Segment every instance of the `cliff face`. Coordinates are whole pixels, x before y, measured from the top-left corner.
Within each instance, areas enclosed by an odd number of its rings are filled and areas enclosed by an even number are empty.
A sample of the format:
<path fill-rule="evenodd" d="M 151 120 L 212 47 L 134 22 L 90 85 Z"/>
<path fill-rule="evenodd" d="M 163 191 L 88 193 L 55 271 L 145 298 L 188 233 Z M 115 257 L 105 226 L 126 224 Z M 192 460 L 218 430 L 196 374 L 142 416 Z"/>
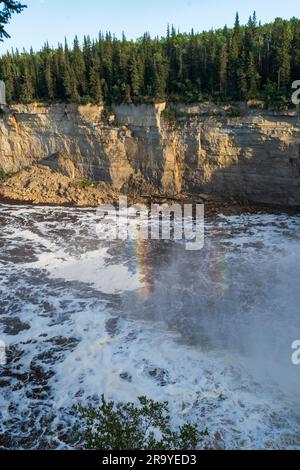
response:
<path fill-rule="evenodd" d="M 184 192 L 214 192 L 228 196 L 236 196 L 255 202 L 292 206 L 300 206 L 300 124 L 295 112 L 281 116 L 270 113 L 249 112 L 242 117 L 227 117 L 223 110 L 218 110 L 215 116 L 200 106 L 182 108 L 176 119 L 171 121 L 163 117 L 164 104 L 153 106 L 149 105 L 135 106 L 114 106 L 113 115 L 108 116 L 102 108 L 96 106 L 58 105 L 46 106 L 40 105 L 16 106 L 5 109 L 0 118 L 0 166 L 8 174 L 38 163 L 58 171 L 70 178 L 101 180 L 110 185 L 117 191 L 125 187 L 133 179 L 139 178 L 171 196 Z"/>

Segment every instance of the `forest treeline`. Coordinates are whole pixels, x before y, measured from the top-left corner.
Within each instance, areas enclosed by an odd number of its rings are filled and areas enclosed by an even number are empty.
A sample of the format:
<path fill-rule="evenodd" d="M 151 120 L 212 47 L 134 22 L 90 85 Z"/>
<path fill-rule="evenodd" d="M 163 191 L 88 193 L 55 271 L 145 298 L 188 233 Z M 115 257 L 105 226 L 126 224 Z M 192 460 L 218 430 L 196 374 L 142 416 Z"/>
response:
<path fill-rule="evenodd" d="M 215 30 L 199 33 L 180 33 L 173 27 L 168 27 L 166 36 L 162 38 L 151 38 L 148 33 L 136 41 L 127 40 L 124 35 L 120 40 L 110 33 L 100 34 L 97 40 L 92 40 L 87 35 L 81 45 L 77 36 L 72 45 L 59 44 L 57 48 L 51 48 L 46 43 L 40 52 L 12 51 L 7 53 L 0 58 L 0 77 L 6 82 L 7 102 L 56 101 L 104 103 L 109 105 L 113 103 L 131 103 L 148 102 L 165 100 L 190 102 L 208 100 L 219 102 L 253 99 L 263 99 L 267 107 L 288 107 L 291 99 L 291 82 L 300 78 L 300 19 L 283 20 L 278 17 L 274 22 L 263 25 L 258 23 L 255 12 L 246 25 L 241 25 L 237 14 L 234 27 Z"/>

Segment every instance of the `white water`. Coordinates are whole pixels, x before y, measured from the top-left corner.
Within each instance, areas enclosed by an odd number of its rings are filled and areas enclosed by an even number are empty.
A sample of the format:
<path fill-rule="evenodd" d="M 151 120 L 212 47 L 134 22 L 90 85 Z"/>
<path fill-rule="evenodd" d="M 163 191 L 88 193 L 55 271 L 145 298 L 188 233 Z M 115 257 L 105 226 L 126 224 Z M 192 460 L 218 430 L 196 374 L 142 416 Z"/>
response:
<path fill-rule="evenodd" d="M 196 253 L 185 251 L 183 244 L 171 242 L 146 242 L 137 248 L 133 242 L 100 242 L 96 236 L 94 211 L 83 209 L 40 208 L 13 206 L 0 206 L 1 233 L 0 238 L 0 337 L 7 345 L 8 364 L 0 369 L 0 447 L 31 448 L 66 448 L 68 431 L 73 419 L 69 411 L 74 403 L 96 403 L 102 393 L 116 400 L 134 400 L 141 395 L 170 402 L 175 424 L 189 420 L 210 431 L 205 445 L 226 448 L 300 448 L 300 406 L 299 402 L 300 368 L 291 364 L 291 343 L 300 337 L 300 243 L 300 217 L 283 215 L 254 215 L 235 217 L 218 217 L 206 221 L 205 249 Z"/>

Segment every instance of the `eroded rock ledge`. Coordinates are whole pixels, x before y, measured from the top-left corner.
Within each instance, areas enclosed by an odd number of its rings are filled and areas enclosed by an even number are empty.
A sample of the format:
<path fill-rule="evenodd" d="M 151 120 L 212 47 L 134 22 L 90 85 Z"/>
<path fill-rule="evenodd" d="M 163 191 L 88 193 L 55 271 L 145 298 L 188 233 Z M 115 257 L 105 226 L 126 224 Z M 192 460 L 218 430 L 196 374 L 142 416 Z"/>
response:
<path fill-rule="evenodd" d="M 52 105 L 33 104 L 26 106 L 19 105 L 5 109 L 0 118 L 0 167 L 7 173 L 21 172 L 0 184 L 0 197 L 40 203 L 69 203 L 83 205 L 94 205 L 115 199 L 120 192 L 142 197 L 160 194 L 170 198 L 179 197 L 186 194 L 197 196 L 201 193 L 211 193 L 248 202 L 295 207 L 300 206 L 300 129 L 299 120 L 295 112 L 273 113 L 243 109 L 238 117 L 229 116 L 226 109 L 206 104 L 189 106 L 178 106 L 172 118 L 165 111 L 164 103 L 156 105 L 126 106 L 116 106 L 109 113 L 100 106 Z"/>

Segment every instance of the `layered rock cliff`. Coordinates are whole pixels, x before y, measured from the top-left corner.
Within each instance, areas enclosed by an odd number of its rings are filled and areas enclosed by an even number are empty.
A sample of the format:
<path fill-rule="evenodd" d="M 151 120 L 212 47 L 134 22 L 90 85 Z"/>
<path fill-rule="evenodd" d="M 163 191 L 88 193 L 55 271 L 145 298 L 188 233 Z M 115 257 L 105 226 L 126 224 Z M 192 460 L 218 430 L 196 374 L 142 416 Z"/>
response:
<path fill-rule="evenodd" d="M 152 188 L 170 197 L 185 192 L 195 194 L 206 192 L 223 194 L 254 202 L 291 206 L 300 206 L 300 121 L 295 113 L 267 113 L 256 111 L 243 111 L 241 116 L 231 118 L 224 109 L 202 105 L 176 107 L 176 112 L 172 118 L 164 111 L 166 105 L 115 106 L 110 113 L 98 106 L 50 105 L 33 104 L 26 106 L 20 105 L 4 109 L 0 117 L 0 167 L 6 173 L 12 173 L 38 165 L 60 173 L 70 180 L 91 180 L 102 181 L 116 191 L 124 190 L 135 181 L 140 181 L 141 191 L 149 192 Z"/>

